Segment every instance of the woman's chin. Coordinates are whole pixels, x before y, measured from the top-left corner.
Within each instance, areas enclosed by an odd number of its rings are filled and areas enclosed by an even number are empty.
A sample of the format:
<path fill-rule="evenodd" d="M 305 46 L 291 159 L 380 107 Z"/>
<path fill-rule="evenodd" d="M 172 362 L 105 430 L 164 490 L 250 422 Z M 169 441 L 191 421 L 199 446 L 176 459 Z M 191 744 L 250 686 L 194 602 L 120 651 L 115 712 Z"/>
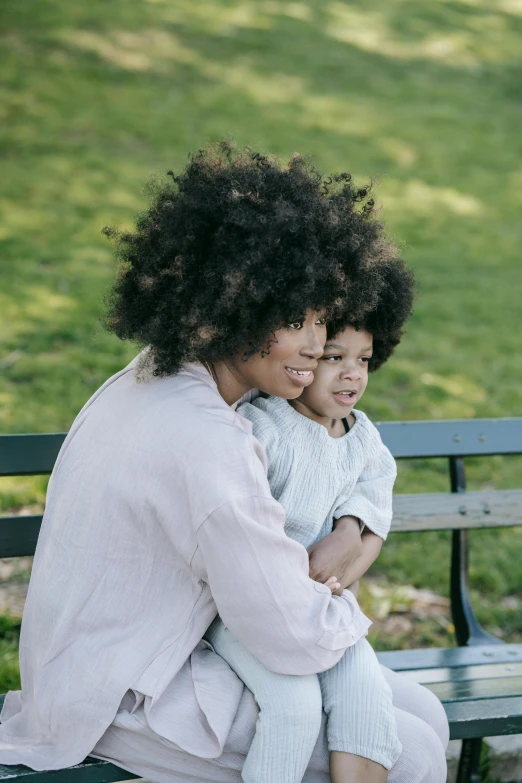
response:
<path fill-rule="evenodd" d="M 301 396 L 303 391 L 304 391 L 304 388 L 298 388 L 296 387 L 283 395 L 285 399 L 291 400 L 289 399 L 295 399 Z"/>
<path fill-rule="evenodd" d="M 294 399 L 300 397 L 304 389 L 303 387 L 299 387 L 293 384 L 284 383 L 280 386 L 269 389 L 264 390 L 267 394 L 289 400 Z"/>

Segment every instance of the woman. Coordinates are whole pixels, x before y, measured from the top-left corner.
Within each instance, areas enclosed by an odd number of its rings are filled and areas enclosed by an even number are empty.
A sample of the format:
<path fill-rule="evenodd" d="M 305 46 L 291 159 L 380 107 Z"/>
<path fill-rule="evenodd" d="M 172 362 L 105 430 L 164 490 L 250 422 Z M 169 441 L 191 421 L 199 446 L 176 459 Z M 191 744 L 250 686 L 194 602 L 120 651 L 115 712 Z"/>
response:
<path fill-rule="evenodd" d="M 24 616 L 20 648 L 22 692 L 7 694 L 0 730 L 0 762 L 42 769 L 62 768 L 79 762 L 89 753 L 111 760 L 136 773 L 160 781 L 237 781 L 257 718 L 251 694 L 201 637 L 218 612 L 237 638 L 270 669 L 289 674 L 311 674 L 332 667 L 368 626 L 351 592 L 333 597 L 326 586 L 310 578 L 307 551 L 284 535 L 282 507 L 270 496 L 262 447 L 251 435 L 250 424 L 235 413 L 235 404 L 254 388 L 286 398 L 297 397 L 311 378 L 326 339 L 325 319 L 338 316 L 354 321 L 377 304 L 383 268 L 394 262 L 394 248 L 385 243 L 366 191 L 354 189 L 347 174 L 325 180 L 295 155 L 287 169 L 262 156 L 221 146 L 201 151 L 171 184 L 158 186 L 134 233 L 114 233 L 123 264 L 112 298 L 108 325 L 120 336 L 150 346 L 133 363 L 107 381 L 80 412 L 62 448 L 53 473 Z M 441 705 L 429 692 L 389 672 L 403 753 L 388 780 L 443 782 L 447 726 Z M 321 557 L 327 556 L 333 573 L 343 573 L 347 553 L 341 524 L 309 563 L 311 577 L 322 569 Z M 323 730 L 304 781 L 327 781 L 327 755 Z"/>

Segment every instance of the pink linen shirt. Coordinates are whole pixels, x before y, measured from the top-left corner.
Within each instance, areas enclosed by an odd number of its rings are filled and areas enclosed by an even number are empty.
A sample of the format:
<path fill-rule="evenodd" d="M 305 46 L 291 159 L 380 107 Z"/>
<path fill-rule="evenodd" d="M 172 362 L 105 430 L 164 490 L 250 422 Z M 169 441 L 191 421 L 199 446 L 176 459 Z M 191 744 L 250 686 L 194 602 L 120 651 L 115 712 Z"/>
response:
<path fill-rule="evenodd" d="M 61 768 L 82 762 L 113 720 L 125 693 L 133 690 L 153 730 L 192 755 L 209 758 L 220 756 L 245 686 L 202 637 L 217 612 L 236 637 L 272 671 L 299 676 L 331 668 L 349 647 L 368 631 L 369 622 L 348 590 L 340 598 L 309 578 L 307 550 L 284 534 L 284 508 L 270 496 L 263 448 L 252 435 L 251 424 L 223 401 L 211 376 L 200 364 L 188 365 L 175 377 L 137 380 L 135 361 L 107 381 L 89 400 L 76 419 L 62 447 L 49 485 L 46 510 L 37 549 L 22 626 L 20 649 L 22 691 L 7 694 L 0 725 L 0 764 L 24 764 L 38 770 Z"/>

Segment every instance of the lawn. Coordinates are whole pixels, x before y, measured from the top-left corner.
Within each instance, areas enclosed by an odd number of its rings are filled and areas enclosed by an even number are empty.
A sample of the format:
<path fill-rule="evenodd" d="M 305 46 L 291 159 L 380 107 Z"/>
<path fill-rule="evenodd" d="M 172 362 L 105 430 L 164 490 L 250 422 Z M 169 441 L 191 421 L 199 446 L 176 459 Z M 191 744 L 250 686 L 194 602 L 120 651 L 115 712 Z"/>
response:
<path fill-rule="evenodd" d="M 99 319 L 114 270 L 111 247 L 100 231 L 105 224 L 129 225 L 146 203 L 141 186 L 150 177 L 183 166 L 188 153 L 209 140 L 231 135 L 240 143 L 288 157 L 295 151 L 312 155 L 323 171 L 350 170 L 362 184 L 373 177 L 383 218 L 418 276 L 417 310 L 396 356 L 371 380 L 363 408 L 376 420 L 516 416 L 522 411 L 522 355 L 520 351 L 520 268 L 522 185 L 522 66 L 520 58 L 522 7 L 520 0 L 385 0 L 346 2 L 262 0 L 112 0 L 111 4 L 97 0 L 4 0 L 1 6 L 0 148 L 3 164 L 0 186 L 0 310 L 2 317 L 0 364 L 0 432 L 66 431 L 86 398 L 136 351 L 101 330 Z M 522 534 L 509 530 L 473 534 L 472 583 L 483 621 L 509 639 L 522 639 Z M 391 583 L 421 586 L 447 594 L 447 534 L 393 536 L 384 548 L 376 572 Z M 472 460 L 470 487 L 521 487 L 520 458 Z M 447 487 L 447 467 L 439 461 L 401 464 L 398 491 L 433 491 Z M 46 495 L 44 479 L 4 479 L 0 484 L 1 508 L 38 507 Z M 7 668 L 0 690 L 12 682 L 15 628 L 6 621 L 0 656 Z M 448 630 L 419 623 L 413 641 L 446 643 Z"/>

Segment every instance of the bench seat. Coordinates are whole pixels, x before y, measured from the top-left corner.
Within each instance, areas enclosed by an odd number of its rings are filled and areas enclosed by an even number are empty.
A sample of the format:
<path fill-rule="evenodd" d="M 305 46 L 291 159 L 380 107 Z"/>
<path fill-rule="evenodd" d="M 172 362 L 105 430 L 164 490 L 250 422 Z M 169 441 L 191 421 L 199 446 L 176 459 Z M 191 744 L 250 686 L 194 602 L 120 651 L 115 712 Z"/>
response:
<path fill-rule="evenodd" d="M 70 783 L 73 779 L 75 783 L 113 783 L 117 781 L 129 780 L 138 777 L 131 773 L 121 769 L 110 763 L 92 758 L 88 758 L 81 764 L 65 769 L 38 772 L 22 766 L 0 766 L 0 781 L 16 780 L 26 783 Z"/>

